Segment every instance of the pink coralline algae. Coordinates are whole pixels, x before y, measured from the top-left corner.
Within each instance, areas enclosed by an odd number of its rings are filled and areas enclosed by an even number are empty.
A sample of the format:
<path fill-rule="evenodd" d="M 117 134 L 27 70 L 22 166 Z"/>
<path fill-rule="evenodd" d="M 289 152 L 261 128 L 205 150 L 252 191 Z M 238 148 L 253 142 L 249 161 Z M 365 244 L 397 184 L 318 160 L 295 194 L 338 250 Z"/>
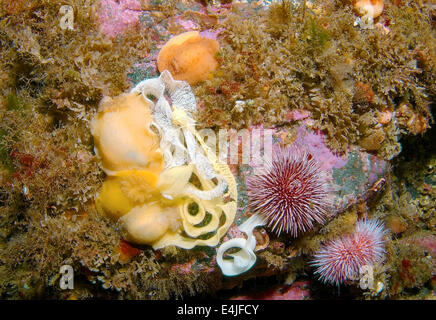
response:
<path fill-rule="evenodd" d="M 252 294 L 246 295 L 242 295 L 231 298 L 231 300 L 305 300 L 310 299 L 310 295 L 309 282 L 305 281 L 300 281 L 288 286 L 278 286 L 271 288 Z"/>
<path fill-rule="evenodd" d="M 281 148 L 274 153 L 272 163 L 268 164 L 262 174 L 249 177 L 247 181 L 248 195 L 251 201 L 250 206 L 253 210 L 266 218 L 268 227 L 278 234 L 285 232 L 295 237 L 304 232 L 313 228 L 316 223 L 323 223 L 327 218 L 332 201 L 329 195 L 327 175 L 320 169 L 320 165 L 311 154 L 302 152 L 293 148 Z"/>
<path fill-rule="evenodd" d="M 385 253 L 384 246 L 384 237 L 386 232 L 382 223 L 377 220 L 362 220 L 357 223 L 354 233 L 326 243 L 315 255 L 311 265 L 317 268 L 314 274 L 318 275 L 322 282 L 339 285 L 347 280 L 353 280 L 358 278 L 361 268 L 365 266 L 369 266 L 382 261 Z"/>
<path fill-rule="evenodd" d="M 192 273 L 192 267 L 195 263 L 196 261 L 194 258 L 193 260 L 186 262 L 182 264 L 176 264 L 170 267 L 171 271 L 175 272 L 182 275 L 187 275 Z"/>
<path fill-rule="evenodd" d="M 223 241 L 227 241 L 232 238 L 243 238 L 244 236 L 243 232 L 239 230 L 239 229 L 236 225 L 232 225 L 227 232 L 226 236 L 223 239 Z"/>
<path fill-rule="evenodd" d="M 309 111 L 305 110 L 294 110 L 286 113 L 285 118 L 285 120 L 290 121 L 296 121 L 300 120 L 305 119 L 311 116 L 311 114 Z"/>
<path fill-rule="evenodd" d="M 216 31 L 212 30 L 205 30 L 200 32 L 200 35 L 203 37 L 210 39 L 217 40 L 217 38 L 220 32 L 221 32 L 225 29 L 221 29 Z"/>
<path fill-rule="evenodd" d="M 253 126 L 246 130 L 246 134 L 235 132 L 229 135 L 228 155 L 227 160 L 229 165 L 237 163 L 238 169 L 238 176 L 241 182 L 241 199 L 238 210 L 241 214 L 252 211 L 249 205 L 250 201 L 246 192 L 247 188 L 247 181 L 249 177 L 261 174 L 265 169 L 265 163 L 272 161 L 271 156 L 283 147 L 289 147 L 299 152 L 310 154 L 320 166 L 320 171 L 324 172 L 328 180 L 330 194 L 333 198 L 332 210 L 330 210 L 328 219 L 343 211 L 351 205 L 365 200 L 370 194 L 368 190 L 378 181 L 385 176 L 389 168 L 386 162 L 366 153 L 358 151 L 354 146 L 344 155 L 336 154 L 329 149 L 325 142 L 325 136 L 321 131 L 310 128 L 310 119 L 305 119 L 296 127 L 292 129 L 275 127 L 267 128 L 262 125 Z M 238 154 L 234 158 L 232 150 L 237 150 Z M 242 223 L 244 218 L 234 220 Z M 244 161 L 244 154 L 247 155 L 248 161 Z"/>
<path fill-rule="evenodd" d="M 416 240 L 415 243 L 428 249 L 432 255 L 436 258 L 436 236 L 432 235 L 428 235 L 428 236 L 421 237 Z"/>
<path fill-rule="evenodd" d="M 422 236 L 413 241 L 412 242 L 420 246 L 424 247 L 431 257 L 432 261 L 433 261 L 432 268 L 432 273 L 433 277 L 435 280 L 436 274 L 436 236 L 434 235 L 425 235 L 427 236 Z"/>
<path fill-rule="evenodd" d="M 107 36 L 112 38 L 123 33 L 128 28 L 138 24 L 140 15 L 142 14 L 140 2 L 136 0 L 102 0 L 100 6 L 99 12 L 97 13 L 100 26 L 100 31 Z"/>
<path fill-rule="evenodd" d="M 333 153 L 326 145 L 324 141 L 324 134 L 319 131 L 309 131 L 304 125 L 300 125 L 297 130 L 297 137 L 294 143 L 297 148 L 304 149 L 308 152 L 313 155 L 316 160 L 321 164 L 321 170 L 329 170 L 333 168 L 339 168 L 343 167 L 347 163 L 347 159 Z"/>
<path fill-rule="evenodd" d="M 293 147 L 295 150 L 299 150 L 311 154 L 318 163 L 319 161 L 321 170 L 326 171 L 336 168 L 342 168 L 347 162 L 347 157 L 335 154 L 329 149 L 325 143 L 325 135 L 320 131 L 312 130 L 307 128 L 305 124 L 298 126 L 292 136 L 292 141 L 289 145 Z M 275 139 L 279 138 L 281 143 L 287 143 L 280 137 L 289 132 L 285 129 L 273 128 L 264 128 L 263 125 L 259 125 L 250 127 L 251 148 L 253 148 L 254 131 L 260 132 L 259 138 L 263 146 L 267 141 L 264 137 L 268 130 Z M 262 159 L 255 159 L 251 159 L 250 166 L 255 166 L 262 163 Z M 298 116 L 304 116 L 304 113 L 299 113 Z M 276 143 L 272 149 L 276 149 Z M 241 143 L 241 139 L 239 139 L 239 143 Z"/>
<path fill-rule="evenodd" d="M 200 27 L 199 24 L 191 20 L 178 19 L 177 21 L 179 25 L 183 27 L 185 30 L 189 31 L 196 30 Z"/>

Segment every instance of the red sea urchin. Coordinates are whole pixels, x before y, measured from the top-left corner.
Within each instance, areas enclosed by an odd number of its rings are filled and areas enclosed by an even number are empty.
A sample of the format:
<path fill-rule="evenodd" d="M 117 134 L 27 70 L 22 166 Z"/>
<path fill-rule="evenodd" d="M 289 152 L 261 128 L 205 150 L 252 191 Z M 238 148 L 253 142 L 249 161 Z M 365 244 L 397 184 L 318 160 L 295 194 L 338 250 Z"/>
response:
<path fill-rule="evenodd" d="M 326 243 L 315 255 L 311 265 L 317 267 L 315 272 L 324 283 L 329 283 L 338 285 L 347 280 L 357 279 L 361 268 L 366 265 L 372 265 L 382 260 L 384 255 L 384 238 L 386 231 L 382 223 L 377 220 L 362 220 L 357 222 L 355 232 L 350 235 L 346 235 L 341 238 Z"/>
<path fill-rule="evenodd" d="M 294 237 L 305 231 L 312 229 L 315 223 L 323 223 L 327 217 L 331 201 L 328 190 L 327 174 L 321 170 L 320 165 L 311 154 L 301 152 L 293 148 L 281 148 L 274 155 L 271 163 L 266 164 L 264 173 L 247 179 L 248 195 L 250 199 L 250 206 L 253 211 L 262 215 L 266 220 L 268 226 L 279 235 L 283 231 L 290 234 Z"/>

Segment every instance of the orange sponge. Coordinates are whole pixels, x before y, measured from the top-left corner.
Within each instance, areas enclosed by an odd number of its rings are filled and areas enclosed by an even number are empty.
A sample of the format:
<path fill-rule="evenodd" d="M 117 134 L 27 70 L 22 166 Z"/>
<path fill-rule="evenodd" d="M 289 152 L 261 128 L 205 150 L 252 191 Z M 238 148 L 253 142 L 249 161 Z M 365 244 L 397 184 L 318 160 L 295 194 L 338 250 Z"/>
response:
<path fill-rule="evenodd" d="M 172 38 L 165 44 L 159 53 L 157 61 L 157 65 L 160 72 L 166 70 L 170 71 L 174 79 L 187 81 L 191 85 L 207 79 L 216 68 L 218 64 L 215 58 L 215 55 L 219 48 L 219 43 L 215 40 L 202 37 L 197 30 L 183 33 Z"/>
<path fill-rule="evenodd" d="M 381 15 L 384 6 L 383 4 L 383 0 L 354 0 L 353 2 L 355 11 L 361 16 L 368 16 L 368 17 L 373 19 Z"/>

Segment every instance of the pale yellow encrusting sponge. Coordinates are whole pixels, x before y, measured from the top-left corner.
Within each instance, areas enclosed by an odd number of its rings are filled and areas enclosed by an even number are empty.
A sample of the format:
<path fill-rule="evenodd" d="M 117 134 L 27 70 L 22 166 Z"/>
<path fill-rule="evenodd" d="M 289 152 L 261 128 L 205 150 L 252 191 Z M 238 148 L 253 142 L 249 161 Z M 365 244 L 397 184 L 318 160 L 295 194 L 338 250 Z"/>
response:
<path fill-rule="evenodd" d="M 103 102 L 96 117 L 92 123 L 96 151 L 102 159 L 103 168 L 108 175 L 96 200 L 97 210 L 118 221 L 124 238 L 134 243 L 151 245 L 156 249 L 171 245 L 189 249 L 197 245 L 216 246 L 235 218 L 237 195 L 236 182 L 227 165 L 218 163 L 215 154 L 211 152 L 196 130 L 191 116 L 195 109 L 195 99 L 189 86 L 185 81 L 174 81 L 169 72 L 165 70 L 159 78 L 145 80 L 137 85 L 131 92 Z M 165 89 L 169 92 L 173 106 L 170 105 L 164 95 Z M 150 94 L 158 98 L 156 104 L 146 97 Z"/>

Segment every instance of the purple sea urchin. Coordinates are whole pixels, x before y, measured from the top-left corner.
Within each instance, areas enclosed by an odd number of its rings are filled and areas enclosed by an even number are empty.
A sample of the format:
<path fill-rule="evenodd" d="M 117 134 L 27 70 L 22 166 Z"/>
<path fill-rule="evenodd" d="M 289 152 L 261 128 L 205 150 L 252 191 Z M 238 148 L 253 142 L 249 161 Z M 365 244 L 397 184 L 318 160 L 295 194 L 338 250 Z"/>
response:
<path fill-rule="evenodd" d="M 251 201 L 250 205 L 252 210 L 262 215 L 266 220 L 269 227 L 279 235 L 283 231 L 295 237 L 301 233 L 313 228 L 314 224 L 324 222 L 327 216 L 331 201 L 327 187 L 328 183 L 325 172 L 321 170 L 320 165 L 310 153 L 304 153 L 293 148 L 282 148 L 273 155 L 272 163 L 266 164 L 266 170 L 262 174 L 247 178 L 248 195 Z"/>
<path fill-rule="evenodd" d="M 315 274 L 319 275 L 320 280 L 324 282 L 338 285 L 342 283 L 346 280 L 356 279 L 359 274 L 361 268 L 366 265 L 371 265 L 382 260 L 384 255 L 384 242 L 383 238 L 386 232 L 382 223 L 377 220 L 362 220 L 357 223 L 354 234 L 346 235 L 341 238 L 326 243 L 315 255 L 311 265 L 316 267 Z"/>

